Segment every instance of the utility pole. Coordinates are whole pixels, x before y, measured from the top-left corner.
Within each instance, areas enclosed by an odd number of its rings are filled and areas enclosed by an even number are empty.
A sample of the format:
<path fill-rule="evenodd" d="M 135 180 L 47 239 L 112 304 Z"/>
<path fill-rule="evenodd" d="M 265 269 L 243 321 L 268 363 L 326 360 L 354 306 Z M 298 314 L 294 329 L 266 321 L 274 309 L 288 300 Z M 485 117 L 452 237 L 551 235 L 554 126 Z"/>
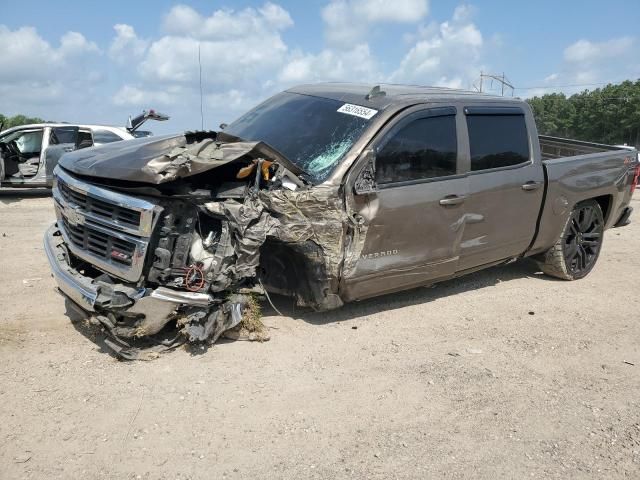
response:
<path fill-rule="evenodd" d="M 505 88 L 506 87 L 511 90 L 511 97 L 514 93 L 514 87 L 505 75 L 504 72 L 501 75 L 485 73 L 481 71 L 479 79 L 479 87 L 475 87 L 480 93 L 484 93 L 484 88 L 486 84 L 485 79 L 490 80 L 489 87 L 490 90 L 493 85 L 493 82 L 496 81 L 500 83 L 501 92 L 501 96 L 504 96 Z"/>

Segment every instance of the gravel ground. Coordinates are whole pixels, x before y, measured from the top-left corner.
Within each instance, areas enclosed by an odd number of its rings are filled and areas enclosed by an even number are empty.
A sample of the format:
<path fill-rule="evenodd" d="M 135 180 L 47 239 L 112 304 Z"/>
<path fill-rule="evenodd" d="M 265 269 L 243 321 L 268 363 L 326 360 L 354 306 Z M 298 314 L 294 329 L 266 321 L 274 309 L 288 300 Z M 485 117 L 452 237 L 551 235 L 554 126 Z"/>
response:
<path fill-rule="evenodd" d="M 289 300 L 277 299 L 286 318 L 266 308 L 265 323 L 272 328 L 269 343 L 225 342 L 195 353 L 180 349 L 151 362 L 118 362 L 101 347 L 101 337 L 66 315 L 64 300 L 55 291 L 41 244 L 42 234 L 54 218 L 51 197 L 26 192 L 19 197 L 0 194 L 0 478 L 92 479 L 333 478 L 640 478 L 640 329 L 636 303 L 640 223 L 607 232 L 598 266 L 584 281 L 559 282 L 539 274 L 533 262 L 523 261 L 438 285 L 352 304 L 327 314 L 294 311 Z M 638 196 L 633 205 L 640 212 Z"/>

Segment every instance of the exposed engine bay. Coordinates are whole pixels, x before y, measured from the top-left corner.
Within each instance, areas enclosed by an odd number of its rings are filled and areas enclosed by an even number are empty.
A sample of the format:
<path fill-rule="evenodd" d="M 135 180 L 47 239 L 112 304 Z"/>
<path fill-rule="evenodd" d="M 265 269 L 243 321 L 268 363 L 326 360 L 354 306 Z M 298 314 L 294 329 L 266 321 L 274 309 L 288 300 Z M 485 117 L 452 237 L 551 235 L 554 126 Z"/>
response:
<path fill-rule="evenodd" d="M 245 141 L 213 132 L 199 132 L 182 136 L 144 141 L 134 154 L 117 159 L 105 154 L 104 166 L 92 156 L 83 162 L 83 152 L 74 152 L 75 158 L 63 157 L 54 190 L 58 220 L 54 241 L 73 274 L 80 274 L 97 293 L 92 305 L 91 322 L 103 327 L 110 338 L 106 343 L 123 359 L 146 359 L 185 343 L 215 342 L 225 331 L 242 329 L 251 339 L 264 340 L 269 335 L 260 329 L 258 301 L 267 296 L 266 290 L 296 297 L 298 305 L 319 309 L 337 308 L 343 304 L 337 293 L 340 273 L 344 266 L 344 243 L 350 224 L 336 188 L 313 186 L 306 176 L 265 144 Z M 143 225 L 144 213 L 138 218 L 126 208 L 128 196 L 150 205 L 148 236 L 135 236 L 136 242 L 127 242 L 129 234 L 109 233 L 106 250 L 100 250 L 107 226 Z M 114 210 L 102 204 L 96 192 L 105 190 L 118 196 L 119 204 Z M 91 176 L 85 199 L 79 197 L 84 179 Z M 131 158 L 145 162 L 138 170 Z"/>

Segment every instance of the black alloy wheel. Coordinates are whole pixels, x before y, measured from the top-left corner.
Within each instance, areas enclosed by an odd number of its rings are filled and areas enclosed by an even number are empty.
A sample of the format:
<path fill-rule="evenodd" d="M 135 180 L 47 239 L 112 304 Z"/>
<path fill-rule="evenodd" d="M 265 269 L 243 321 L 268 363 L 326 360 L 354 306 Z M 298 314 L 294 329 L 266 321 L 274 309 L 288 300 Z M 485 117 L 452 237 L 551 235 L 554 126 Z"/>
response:
<path fill-rule="evenodd" d="M 577 204 L 572 211 L 558 240 L 549 250 L 535 257 L 541 270 L 548 275 L 567 280 L 576 280 L 584 277 L 592 270 L 596 263 L 602 246 L 605 221 L 600 204 L 594 200 L 587 200 Z"/>
<path fill-rule="evenodd" d="M 596 209 L 593 204 L 588 203 L 578 207 L 572 212 L 565 234 L 564 239 L 565 246 L 564 251 L 565 262 L 568 270 L 572 275 L 580 277 L 586 275 L 593 267 L 598 257 L 601 248 L 604 229 L 602 214 L 598 204 Z"/>

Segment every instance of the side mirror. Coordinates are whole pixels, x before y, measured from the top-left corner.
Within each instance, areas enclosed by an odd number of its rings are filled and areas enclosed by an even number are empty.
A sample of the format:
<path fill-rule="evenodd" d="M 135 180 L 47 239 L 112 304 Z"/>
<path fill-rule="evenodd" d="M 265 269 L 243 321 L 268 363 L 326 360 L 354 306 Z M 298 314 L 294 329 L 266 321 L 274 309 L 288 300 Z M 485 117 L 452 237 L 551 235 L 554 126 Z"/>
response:
<path fill-rule="evenodd" d="M 357 176 L 354 186 L 355 193 L 360 195 L 369 194 L 375 192 L 377 188 L 375 177 L 375 171 L 376 155 L 374 150 L 368 148 L 363 154 L 365 164 Z"/>

